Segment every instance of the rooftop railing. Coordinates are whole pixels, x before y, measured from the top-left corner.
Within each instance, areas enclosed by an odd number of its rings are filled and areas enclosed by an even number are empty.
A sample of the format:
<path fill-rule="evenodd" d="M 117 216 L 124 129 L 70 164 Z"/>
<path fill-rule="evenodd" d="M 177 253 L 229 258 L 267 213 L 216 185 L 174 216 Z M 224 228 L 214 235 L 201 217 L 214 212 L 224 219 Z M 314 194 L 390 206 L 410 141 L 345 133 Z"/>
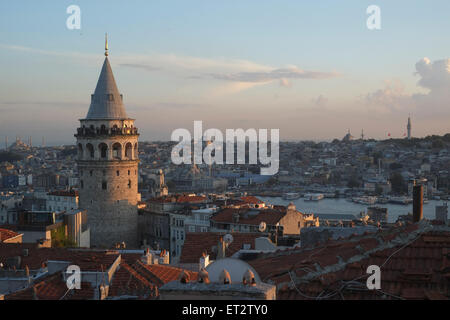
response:
<path fill-rule="evenodd" d="M 128 128 L 129 127 L 123 128 L 112 128 L 108 129 L 104 128 L 89 128 L 83 127 L 85 128 L 77 128 L 77 132 L 75 136 L 85 137 L 106 136 L 128 135 L 138 135 L 138 130 L 136 127 Z"/>

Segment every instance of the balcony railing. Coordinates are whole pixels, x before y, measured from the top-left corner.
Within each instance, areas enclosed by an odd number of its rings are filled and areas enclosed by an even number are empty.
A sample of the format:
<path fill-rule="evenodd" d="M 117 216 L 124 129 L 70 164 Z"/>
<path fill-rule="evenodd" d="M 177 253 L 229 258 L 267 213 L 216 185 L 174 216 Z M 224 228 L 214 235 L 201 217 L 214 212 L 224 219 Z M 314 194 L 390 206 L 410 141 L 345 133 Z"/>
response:
<path fill-rule="evenodd" d="M 86 128 L 77 128 L 77 133 L 74 135 L 77 137 L 87 137 L 108 136 L 129 135 L 138 135 L 138 130 L 136 127 L 128 128 L 113 128 L 109 129 L 101 128 L 88 128 L 84 127 Z"/>

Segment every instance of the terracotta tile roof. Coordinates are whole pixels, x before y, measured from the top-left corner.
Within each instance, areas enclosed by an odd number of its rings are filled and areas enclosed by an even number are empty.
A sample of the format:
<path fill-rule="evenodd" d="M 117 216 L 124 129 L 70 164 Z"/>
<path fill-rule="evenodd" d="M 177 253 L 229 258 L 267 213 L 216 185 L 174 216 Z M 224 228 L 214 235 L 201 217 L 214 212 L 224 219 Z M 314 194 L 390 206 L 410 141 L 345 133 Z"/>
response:
<path fill-rule="evenodd" d="M 245 216 L 247 215 L 245 214 L 256 209 L 251 209 L 243 208 L 239 209 L 231 208 L 226 208 L 221 211 L 215 214 L 211 219 L 212 221 L 222 223 L 244 224 L 251 225 L 259 225 L 263 221 L 267 223 L 267 225 L 275 225 L 283 218 L 286 213 L 278 210 L 269 209 L 265 209 L 259 210 L 259 214 Z M 233 215 L 237 213 L 240 215 L 239 221 L 234 223 L 233 219 Z"/>
<path fill-rule="evenodd" d="M 180 194 L 179 195 L 161 196 L 163 197 L 153 198 L 148 200 L 148 202 L 159 203 L 168 203 L 172 202 L 183 203 L 202 203 L 206 201 L 208 197 L 202 196 Z"/>
<path fill-rule="evenodd" d="M 0 228 L 0 243 L 5 241 L 11 238 L 15 237 L 19 235 L 20 234 L 16 232 L 11 230 L 7 229 Z"/>
<path fill-rule="evenodd" d="M 140 274 L 127 263 L 124 261 L 122 261 L 118 270 L 114 273 L 111 284 L 109 289 L 108 296 L 112 296 L 131 295 L 137 296 L 141 298 L 155 298 L 155 285 L 151 283 L 148 279 L 144 277 Z"/>
<path fill-rule="evenodd" d="M 182 250 L 180 258 L 180 263 L 198 263 L 203 252 L 205 251 L 210 255 L 210 259 L 214 260 L 216 257 L 216 252 L 213 252 L 212 248 L 217 246 L 220 238 L 227 233 L 209 232 L 202 232 L 200 233 L 186 233 L 186 238 Z M 262 236 L 260 233 L 231 233 L 233 236 L 233 241 L 226 250 L 226 255 L 230 256 L 242 249 L 244 244 L 251 244 L 251 249 L 255 249 L 255 239 Z"/>
<path fill-rule="evenodd" d="M 68 261 L 79 266 L 84 271 L 95 271 L 106 270 L 118 258 L 119 254 L 117 251 L 102 251 L 82 250 L 62 248 L 39 248 L 34 244 L 22 243 L 24 244 L 12 244 L 0 243 L 0 262 L 5 263 L 8 258 L 17 256 L 21 256 L 21 270 L 27 266 L 32 270 L 35 270 L 41 268 L 43 263 L 45 263 L 49 260 Z M 28 255 L 24 256 L 23 250 L 28 248 Z"/>
<path fill-rule="evenodd" d="M 71 190 L 69 191 L 59 191 L 49 192 L 48 195 L 60 196 L 71 197 L 77 197 L 79 195 L 77 190 Z"/>
<path fill-rule="evenodd" d="M 108 298 L 114 298 L 122 296 L 133 296 L 139 299 L 154 299 L 158 297 L 158 288 L 168 282 L 177 280 L 183 269 L 178 268 L 165 265 L 145 265 L 139 259 L 141 254 L 130 254 L 126 253 L 112 276 L 108 292 Z M 96 288 L 93 288 L 90 283 L 82 282 L 80 290 L 74 290 L 68 291 L 61 272 L 45 277 L 27 288 L 8 295 L 4 298 L 8 300 L 31 300 L 35 299 L 44 300 L 57 300 L 61 299 L 70 300 L 84 300 L 93 299 Z M 187 271 L 193 280 L 197 281 L 197 272 Z M 93 254 L 98 252 L 89 251 Z M 82 271 L 86 270 L 81 267 Z M 63 250 L 69 251 L 67 248 Z"/>
<path fill-rule="evenodd" d="M 252 265 L 264 281 L 273 281 L 277 286 L 278 291 L 277 298 L 282 300 L 287 299 L 441 299 L 450 297 L 450 227 L 439 228 L 427 223 L 421 223 L 420 229 L 417 224 L 366 235 L 355 236 L 350 239 L 337 241 L 332 241 L 314 248 L 294 249 L 274 252 L 248 262 Z M 366 271 L 369 265 L 381 266 L 381 290 L 368 290 L 366 284 L 368 275 Z"/>
<path fill-rule="evenodd" d="M 190 196 L 182 195 L 177 198 L 177 202 L 180 203 L 202 203 L 206 201 L 208 199 L 204 196 Z"/>
<path fill-rule="evenodd" d="M 239 199 L 245 203 L 252 204 L 258 204 L 265 203 L 256 197 L 254 196 L 244 196 Z"/>
<path fill-rule="evenodd" d="M 141 299 L 153 299 L 158 297 L 158 288 L 168 282 L 177 280 L 183 269 L 178 268 L 166 265 L 147 265 L 138 260 L 136 260 L 132 265 L 122 260 L 120 267 L 115 273 L 113 277 L 109 292 L 110 297 L 125 295 L 130 295 L 137 296 Z M 197 280 L 197 272 L 187 271 L 193 280 Z"/>
<path fill-rule="evenodd" d="M 81 282 L 81 289 L 73 290 L 69 291 L 63 278 L 61 272 L 45 277 L 45 278 L 25 289 L 6 295 L 4 300 L 58 300 L 62 299 L 67 300 L 86 300 L 94 298 L 94 290 L 88 282 Z"/>
<path fill-rule="evenodd" d="M 139 272 L 139 273 L 148 277 L 152 283 L 159 287 L 167 283 L 172 281 L 177 280 L 181 272 L 183 272 L 183 269 L 166 265 L 148 265 L 144 264 L 140 261 L 137 261 L 132 267 Z M 192 280 L 196 281 L 198 273 L 196 272 L 186 270 L 190 276 Z"/>

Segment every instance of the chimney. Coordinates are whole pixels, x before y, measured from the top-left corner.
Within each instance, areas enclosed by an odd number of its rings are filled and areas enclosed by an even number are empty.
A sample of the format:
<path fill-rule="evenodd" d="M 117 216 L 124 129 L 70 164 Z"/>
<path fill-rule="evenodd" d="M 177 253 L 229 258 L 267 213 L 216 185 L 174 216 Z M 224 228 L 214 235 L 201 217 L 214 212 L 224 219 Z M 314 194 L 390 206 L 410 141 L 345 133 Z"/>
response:
<path fill-rule="evenodd" d="M 153 263 L 153 256 L 150 252 L 148 248 L 147 248 L 146 252 L 141 258 L 141 262 L 146 265 L 152 265 Z"/>
<path fill-rule="evenodd" d="M 220 237 L 217 249 L 217 256 L 216 258 L 217 260 L 225 258 L 225 243 L 223 239 L 223 237 Z"/>
<path fill-rule="evenodd" d="M 224 284 L 231 284 L 231 278 L 229 272 L 225 269 L 223 269 L 219 276 L 219 283 Z"/>
<path fill-rule="evenodd" d="M 205 268 L 203 268 L 199 271 L 198 276 L 198 282 L 200 283 L 209 284 L 210 282 L 209 275 Z"/>
<path fill-rule="evenodd" d="M 420 221 L 423 217 L 423 186 L 421 185 L 414 185 L 413 188 L 413 222 L 416 223 Z"/>
<path fill-rule="evenodd" d="M 209 254 L 208 256 L 206 252 L 203 252 L 203 253 L 199 260 L 199 270 L 206 269 L 206 268 L 209 264 Z"/>

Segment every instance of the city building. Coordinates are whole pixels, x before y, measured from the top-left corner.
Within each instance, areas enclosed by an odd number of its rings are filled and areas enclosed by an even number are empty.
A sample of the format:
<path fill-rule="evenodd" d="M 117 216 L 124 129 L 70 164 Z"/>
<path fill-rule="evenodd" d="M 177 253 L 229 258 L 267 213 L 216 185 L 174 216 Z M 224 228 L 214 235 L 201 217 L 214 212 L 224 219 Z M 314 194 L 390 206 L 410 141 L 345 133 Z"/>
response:
<path fill-rule="evenodd" d="M 77 139 L 78 157 L 77 162 L 80 180 L 79 197 L 79 207 L 88 211 L 88 222 L 91 232 L 91 246 L 109 248 L 113 247 L 118 243 L 124 243 L 129 248 L 138 247 L 137 212 L 137 205 L 140 198 L 138 192 L 138 134 L 137 129 L 134 125 L 134 120 L 127 116 L 123 103 L 123 96 L 119 93 L 108 58 L 108 50 L 106 41 L 105 58 L 95 91 L 92 95 L 89 110 L 85 118 L 80 120 L 80 125 L 75 135 Z"/>

